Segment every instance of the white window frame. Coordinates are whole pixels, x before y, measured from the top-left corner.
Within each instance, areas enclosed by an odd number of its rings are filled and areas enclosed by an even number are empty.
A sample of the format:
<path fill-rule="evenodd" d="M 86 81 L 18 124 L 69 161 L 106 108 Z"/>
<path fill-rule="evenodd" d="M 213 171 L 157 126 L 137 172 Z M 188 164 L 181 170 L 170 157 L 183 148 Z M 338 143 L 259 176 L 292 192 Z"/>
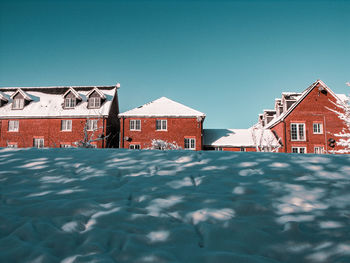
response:
<path fill-rule="evenodd" d="M 44 148 L 44 138 L 34 138 L 33 141 L 33 147 L 36 148 Z"/>
<path fill-rule="evenodd" d="M 137 150 L 141 149 L 141 145 L 139 144 L 130 144 L 129 147 L 129 149 L 134 149 L 132 150 L 139 149 Z"/>
<path fill-rule="evenodd" d="M 62 143 L 61 145 L 60 143 L 60 148 L 70 148 L 73 146 L 70 144 Z"/>
<path fill-rule="evenodd" d="M 23 109 L 24 107 L 24 99 L 22 98 L 16 98 L 13 100 L 12 109 Z"/>
<path fill-rule="evenodd" d="M 72 120 L 61 120 L 61 131 L 72 131 Z"/>
<path fill-rule="evenodd" d="M 298 154 L 302 153 L 306 154 L 307 152 L 307 148 L 305 147 L 294 146 L 291 148 L 291 152 L 293 153 L 300 153 Z M 304 152 L 301 152 L 301 149 L 304 149 Z M 293 151 L 294 148 L 296 151 L 296 152 Z"/>
<path fill-rule="evenodd" d="M 323 127 L 322 123 L 313 123 L 313 134 L 323 134 Z"/>
<path fill-rule="evenodd" d="M 134 120 L 130 120 L 130 130 L 133 131 L 141 131 L 141 120 L 137 119 L 139 120 L 136 119 Z M 138 126 L 140 127 L 137 127 Z"/>
<path fill-rule="evenodd" d="M 87 122 L 87 130 L 90 131 L 94 131 L 98 130 L 98 120 L 92 119 L 88 119 Z"/>
<path fill-rule="evenodd" d="M 184 149 L 187 150 L 195 150 L 196 148 L 196 139 L 194 138 L 184 138 Z M 188 141 L 186 144 L 186 140 Z"/>
<path fill-rule="evenodd" d="M 324 146 L 315 146 L 314 149 L 314 153 L 317 154 L 324 154 L 325 153 Z"/>
<path fill-rule="evenodd" d="M 223 151 L 223 148 L 221 147 L 215 147 L 215 151 Z"/>
<path fill-rule="evenodd" d="M 167 131 L 167 120 L 156 120 L 156 130 L 159 131 Z M 160 125 L 160 126 L 158 125 L 159 123 Z"/>
<path fill-rule="evenodd" d="M 290 131 L 291 141 L 306 141 L 306 134 L 305 123 L 291 123 L 290 127 Z M 296 128 L 296 138 L 293 138 L 293 128 L 294 124 Z M 300 132 L 300 130 L 301 132 L 300 127 L 303 127 L 303 132 L 302 137 Z"/>
<path fill-rule="evenodd" d="M 18 148 L 18 143 L 16 142 L 9 142 L 11 143 L 7 143 L 7 148 Z"/>
<path fill-rule="evenodd" d="M 19 120 L 9 120 L 8 123 L 8 131 L 11 132 L 18 132 L 19 130 Z"/>
<path fill-rule="evenodd" d="M 68 97 L 70 98 L 65 98 L 64 107 L 68 109 L 73 108 L 76 106 L 76 98 L 72 97 Z"/>
<path fill-rule="evenodd" d="M 99 97 L 89 97 L 88 102 L 88 108 L 100 108 L 101 104 L 101 98 Z"/>
<path fill-rule="evenodd" d="M 246 152 L 246 148 L 244 147 L 240 147 L 240 152 Z"/>

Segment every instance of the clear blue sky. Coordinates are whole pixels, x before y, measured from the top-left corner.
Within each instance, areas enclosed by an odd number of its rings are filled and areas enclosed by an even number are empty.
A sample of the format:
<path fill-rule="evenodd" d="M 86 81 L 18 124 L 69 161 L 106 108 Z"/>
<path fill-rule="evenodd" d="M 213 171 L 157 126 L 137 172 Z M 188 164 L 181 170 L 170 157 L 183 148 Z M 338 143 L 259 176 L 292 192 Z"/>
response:
<path fill-rule="evenodd" d="M 131 1 L 121 1 L 101 0 L 97 1 L 39 0 L 34 1 L 0 0 L 0 86 L 93 85 L 108 85 L 121 82 L 119 97 L 121 111 L 125 111 L 160 97 L 165 96 L 208 114 L 205 123 L 205 128 L 248 128 L 257 121 L 257 115 L 264 109 L 273 107 L 275 97 L 279 97 L 282 91 L 302 91 L 317 79 L 321 79 L 337 93 L 349 93 L 345 82 L 350 81 L 350 1 L 340 0 L 279 1 L 275 0 L 235 1 Z"/>

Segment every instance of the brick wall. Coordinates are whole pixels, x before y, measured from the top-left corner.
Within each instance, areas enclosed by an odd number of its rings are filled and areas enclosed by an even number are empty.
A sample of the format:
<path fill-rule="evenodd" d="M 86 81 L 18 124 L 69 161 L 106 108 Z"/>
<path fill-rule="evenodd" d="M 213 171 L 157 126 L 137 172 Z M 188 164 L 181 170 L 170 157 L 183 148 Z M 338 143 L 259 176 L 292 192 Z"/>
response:
<path fill-rule="evenodd" d="M 128 118 L 130 117 L 120 120 L 121 130 L 121 138 L 129 137 L 131 141 L 124 140 L 124 146 L 123 143 L 123 139 L 121 139 L 120 148 L 129 148 L 130 144 L 140 144 L 142 150 L 143 149 L 151 147 L 151 143 L 152 139 L 158 139 L 170 142 L 170 143 L 175 142 L 182 148 L 184 148 L 184 138 L 195 138 L 196 142 L 196 150 L 202 150 L 202 122 L 198 122 L 196 118 Z M 141 131 L 130 131 L 130 120 L 141 120 Z M 156 120 L 167 120 L 167 131 L 156 131 Z"/>
<path fill-rule="evenodd" d="M 337 116 L 337 115 L 325 107 L 334 109 L 337 107 L 331 103 L 337 100 L 329 93 L 324 93 L 319 91 L 316 86 L 304 99 L 285 119 L 286 135 L 286 141 L 284 137 L 284 123 L 280 123 L 272 129 L 282 138 L 283 144 L 286 148 L 282 149 L 281 152 L 285 151 L 289 153 L 292 152 L 292 147 L 307 147 L 307 153 L 314 153 L 314 147 L 318 147 L 323 146 L 325 150 L 330 150 L 328 143 L 328 139 L 331 138 L 337 139 L 333 134 L 340 132 L 344 126 L 344 124 Z M 306 137 L 304 141 L 291 141 L 291 123 L 305 123 Z M 313 134 L 313 123 L 321 123 L 323 127 L 323 131 L 322 134 Z M 333 149 L 339 149 L 337 146 Z"/>
<path fill-rule="evenodd" d="M 61 119 L 10 119 L 19 121 L 19 128 L 18 132 L 14 132 L 8 131 L 8 126 L 9 120 L 0 120 L 0 127 L 1 132 L 0 136 L 0 147 L 6 147 L 10 143 L 17 143 L 17 147 L 33 147 L 33 138 L 44 138 L 44 146 L 46 147 L 59 148 L 61 143 L 71 144 L 84 138 L 84 131 L 83 131 L 86 120 L 85 118 L 81 118 L 77 119 L 68 119 L 72 121 L 72 131 L 61 131 Z M 93 138 L 97 138 L 97 136 L 103 133 L 105 134 L 106 128 L 106 121 L 101 117 L 98 121 L 98 130 L 94 132 Z M 102 140 L 97 142 L 97 147 L 100 148 L 105 147 L 105 144 Z M 89 137 L 92 133 L 92 131 L 88 131 Z"/>

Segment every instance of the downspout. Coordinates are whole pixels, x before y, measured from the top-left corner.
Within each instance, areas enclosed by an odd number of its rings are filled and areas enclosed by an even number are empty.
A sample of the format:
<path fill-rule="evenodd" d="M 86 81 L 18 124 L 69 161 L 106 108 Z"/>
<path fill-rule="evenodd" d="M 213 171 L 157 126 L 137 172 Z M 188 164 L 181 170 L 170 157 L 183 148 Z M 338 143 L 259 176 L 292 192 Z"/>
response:
<path fill-rule="evenodd" d="M 105 117 L 103 117 L 103 132 L 102 130 L 103 137 L 102 144 L 102 148 L 105 148 L 105 136 L 106 138 L 105 129 Z"/>
<path fill-rule="evenodd" d="M 287 138 L 286 125 L 285 120 L 281 121 L 284 123 L 284 152 L 287 153 Z"/>
<path fill-rule="evenodd" d="M 324 119 L 324 129 L 325 141 L 326 153 L 328 153 L 328 149 L 327 136 L 327 131 L 325 115 L 323 115 Z"/>
<path fill-rule="evenodd" d="M 123 116 L 122 118 L 122 128 L 123 126 L 122 131 L 122 139 L 121 137 L 122 144 L 122 148 L 124 148 L 124 127 L 125 121 L 124 123 L 125 118 Z"/>

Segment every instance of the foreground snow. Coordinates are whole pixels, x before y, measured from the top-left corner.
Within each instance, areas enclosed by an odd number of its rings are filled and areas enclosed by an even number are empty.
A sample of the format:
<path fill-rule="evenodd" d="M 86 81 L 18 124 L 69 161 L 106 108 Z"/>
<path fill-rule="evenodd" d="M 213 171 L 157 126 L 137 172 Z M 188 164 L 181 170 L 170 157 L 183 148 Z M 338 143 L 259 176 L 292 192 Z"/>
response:
<path fill-rule="evenodd" d="M 350 204 L 350 156 L 286 155 L 282 154 L 172 151 L 143 151 L 82 149 L 20 150 L 0 149 L 1 212 L 0 217 L 0 262 L 221 262 L 350 262 L 350 240 L 349 236 Z"/>

